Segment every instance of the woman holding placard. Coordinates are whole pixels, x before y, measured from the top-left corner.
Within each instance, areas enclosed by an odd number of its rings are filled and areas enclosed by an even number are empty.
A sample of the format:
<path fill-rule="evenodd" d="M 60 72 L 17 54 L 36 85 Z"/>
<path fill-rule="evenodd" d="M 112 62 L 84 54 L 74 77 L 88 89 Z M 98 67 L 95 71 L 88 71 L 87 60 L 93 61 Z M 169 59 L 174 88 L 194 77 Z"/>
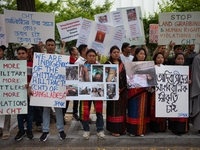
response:
<path fill-rule="evenodd" d="M 169 118 L 168 127 L 173 133 L 180 136 L 181 134 L 186 133 L 189 129 L 189 125 L 188 118 Z M 184 65 L 184 61 L 185 59 L 183 54 L 182 53 L 178 53 L 177 55 L 176 53 L 175 60 L 175 65 Z M 189 85 L 191 82 L 191 80 L 189 80 L 188 83 Z"/>
<path fill-rule="evenodd" d="M 106 127 L 109 132 L 114 136 L 120 136 L 120 134 L 125 134 L 126 124 L 126 105 L 127 107 L 126 98 L 126 92 L 127 94 L 126 85 L 127 81 L 126 80 L 126 75 L 125 68 L 121 60 L 120 59 L 120 51 L 118 47 L 117 46 L 113 46 L 110 50 L 110 57 L 108 61 L 104 64 L 118 64 L 119 66 L 119 100 L 109 101 L 107 101 L 107 109 L 106 111 L 107 115 L 106 120 Z M 108 80 L 113 78 L 112 76 L 116 75 L 114 74 L 116 73 L 111 73 L 115 71 L 111 68 L 109 73 L 108 74 L 107 82 L 112 82 L 111 80 L 109 81 Z"/>
<path fill-rule="evenodd" d="M 132 88 L 128 90 L 128 106 L 127 125 L 127 132 L 131 133 L 130 134 L 130 136 L 137 136 L 135 135 L 144 136 L 144 134 L 151 132 L 150 131 L 150 108 L 148 98 L 148 90 L 146 87 L 142 88 L 136 87 L 137 88 Z M 133 60 L 134 61 L 143 61 L 145 60 L 147 56 L 146 52 L 144 48 L 137 48 L 135 52 L 135 56 Z"/>
<path fill-rule="evenodd" d="M 151 131 L 156 132 L 165 132 L 166 130 L 167 125 L 166 124 L 166 118 L 162 118 L 158 117 L 160 118 L 155 117 L 155 91 L 154 89 L 150 95 L 150 125 Z M 161 67 L 164 65 L 164 57 L 163 53 L 159 52 L 158 53 L 157 52 L 153 58 L 154 62 L 156 66 Z"/>

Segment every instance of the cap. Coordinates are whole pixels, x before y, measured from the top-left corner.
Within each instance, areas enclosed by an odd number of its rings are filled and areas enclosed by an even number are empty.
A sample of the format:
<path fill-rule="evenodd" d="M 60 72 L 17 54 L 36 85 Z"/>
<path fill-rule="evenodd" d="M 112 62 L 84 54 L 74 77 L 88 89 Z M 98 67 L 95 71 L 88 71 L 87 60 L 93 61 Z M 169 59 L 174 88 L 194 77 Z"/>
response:
<path fill-rule="evenodd" d="M 26 47 L 24 48 L 29 49 L 33 47 L 34 46 L 30 43 L 24 42 L 24 44 L 23 42 L 21 46 Z"/>

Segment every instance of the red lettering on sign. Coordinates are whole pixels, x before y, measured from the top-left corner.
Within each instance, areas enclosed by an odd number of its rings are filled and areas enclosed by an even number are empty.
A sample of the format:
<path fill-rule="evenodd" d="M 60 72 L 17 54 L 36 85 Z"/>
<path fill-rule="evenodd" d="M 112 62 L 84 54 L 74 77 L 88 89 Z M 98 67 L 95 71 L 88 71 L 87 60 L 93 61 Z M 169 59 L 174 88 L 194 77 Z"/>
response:
<path fill-rule="evenodd" d="M 11 78 L 13 79 L 10 78 L 8 79 L 3 79 L 3 84 L 4 82 L 7 83 L 19 83 L 19 79 Z"/>
<path fill-rule="evenodd" d="M 19 65 L 21 65 L 19 63 L 15 64 L 14 63 L 10 63 L 8 64 L 3 64 L 3 68 L 5 68 L 12 69 L 10 68 L 16 69 L 20 69 Z"/>

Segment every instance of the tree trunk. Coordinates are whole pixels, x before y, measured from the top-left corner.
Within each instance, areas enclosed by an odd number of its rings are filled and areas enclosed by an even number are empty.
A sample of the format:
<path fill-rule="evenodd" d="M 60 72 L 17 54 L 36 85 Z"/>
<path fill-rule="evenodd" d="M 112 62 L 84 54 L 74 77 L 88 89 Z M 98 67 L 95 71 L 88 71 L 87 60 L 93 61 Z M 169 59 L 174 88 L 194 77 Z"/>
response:
<path fill-rule="evenodd" d="M 17 8 L 18 10 L 27 11 L 34 11 L 35 12 L 36 11 L 35 6 L 35 0 L 17 0 Z"/>

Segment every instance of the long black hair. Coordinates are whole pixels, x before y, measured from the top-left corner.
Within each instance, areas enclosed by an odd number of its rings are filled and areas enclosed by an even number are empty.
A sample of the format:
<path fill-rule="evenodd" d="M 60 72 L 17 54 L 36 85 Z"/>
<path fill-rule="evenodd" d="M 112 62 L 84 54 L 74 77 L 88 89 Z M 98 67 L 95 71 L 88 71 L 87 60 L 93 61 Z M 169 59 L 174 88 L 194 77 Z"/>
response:
<path fill-rule="evenodd" d="M 163 60 L 164 58 L 164 57 L 163 53 L 159 52 L 158 52 L 154 55 L 153 59 L 155 64 L 157 64 L 156 61 L 157 56 L 160 54 L 163 56 Z M 163 64 L 164 66 L 164 61 Z"/>
<path fill-rule="evenodd" d="M 116 49 L 120 51 L 120 49 L 116 46 L 112 46 L 110 50 L 110 54 L 112 53 L 114 49 Z M 111 54 L 109 58 L 108 61 L 111 61 L 109 62 L 113 63 L 113 57 L 112 59 Z M 118 58 L 119 64 L 121 64 L 121 60 L 122 59 Z"/>
<path fill-rule="evenodd" d="M 142 47 L 140 47 L 135 50 L 135 55 L 132 61 L 138 61 L 138 60 L 136 56 L 141 50 L 143 50 L 145 54 L 145 58 L 144 61 L 146 59 L 147 55 L 145 49 Z"/>

